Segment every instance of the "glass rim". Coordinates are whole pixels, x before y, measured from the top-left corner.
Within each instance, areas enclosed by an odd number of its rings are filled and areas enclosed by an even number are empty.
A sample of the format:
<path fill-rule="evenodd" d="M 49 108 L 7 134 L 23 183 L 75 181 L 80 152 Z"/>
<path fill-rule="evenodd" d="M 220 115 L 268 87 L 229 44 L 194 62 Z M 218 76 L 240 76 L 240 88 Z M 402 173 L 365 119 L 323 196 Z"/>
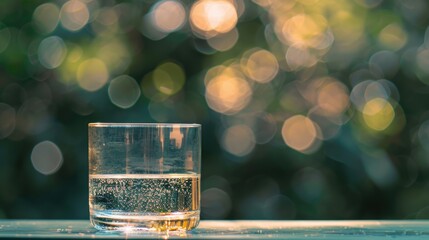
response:
<path fill-rule="evenodd" d="M 127 123 L 99 122 L 95 122 L 91 123 L 88 123 L 88 127 L 152 127 L 171 128 L 175 127 L 182 128 L 192 128 L 201 127 L 201 124 L 191 123 L 139 123 L 135 122 L 131 123 Z"/>

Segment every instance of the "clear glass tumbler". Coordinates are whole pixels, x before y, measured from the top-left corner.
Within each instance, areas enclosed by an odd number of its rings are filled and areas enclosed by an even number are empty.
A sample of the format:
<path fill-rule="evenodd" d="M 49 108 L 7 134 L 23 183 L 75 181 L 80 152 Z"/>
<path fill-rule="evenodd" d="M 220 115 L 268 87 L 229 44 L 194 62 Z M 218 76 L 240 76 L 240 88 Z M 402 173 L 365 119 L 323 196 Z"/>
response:
<path fill-rule="evenodd" d="M 200 217 L 200 181 L 201 149 L 201 124 L 169 124 L 147 123 L 90 123 L 88 127 L 89 145 L 89 197 L 90 219 L 95 228 L 102 230 L 136 231 L 143 230 L 169 231 L 176 230 L 191 230 L 198 225 Z"/>

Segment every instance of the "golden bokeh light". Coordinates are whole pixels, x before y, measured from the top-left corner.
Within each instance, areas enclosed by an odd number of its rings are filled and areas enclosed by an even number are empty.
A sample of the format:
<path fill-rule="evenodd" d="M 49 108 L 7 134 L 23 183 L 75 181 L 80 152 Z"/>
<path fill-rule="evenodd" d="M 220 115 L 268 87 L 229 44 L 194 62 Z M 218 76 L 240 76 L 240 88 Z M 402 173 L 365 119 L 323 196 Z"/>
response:
<path fill-rule="evenodd" d="M 285 56 L 288 67 L 291 70 L 298 70 L 302 68 L 307 68 L 315 65 L 318 61 L 318 57 L 313 54 L 306 48 L 301 48 L 289 47 L 287 51 Z"/>
<path fill-rule="evenodd" d="M 223 134 L 221 143 L 223 148 L 228 152 L 234 155 L 239 157 L 247 155 L 254 149 L 255 145 L 255 136 L 252 129 L 246 125 L 240 124 L 227 128 Z"/>
<path fill-rule="evenodd" d="M 251 79 L 257 82 L 262 83 L 267 83 L 271 81 L 278 73 L 279 67 L 276 57 L 270 52 L 266 50 L 260 49 L 258 50 L 252 50 L 247 54 L 245 53 L 241 63 L 242 68 L 244 73 Z"/>
<path fill-rule="evenodd" d="M 317 111 L 317 113 L 329 118 L 334 118 L 341 117 L 346 110 L 348 109 L 349 105 L 349 97 L 348 88 L 342 83 L 336 79 L 332 77 L 327 76 L 327 77 L 316 78 L 305 81 L 298 82 L 296 91 L 305 99 L 310 108 Z"/>
<path fill-rule="evenodd" d="M 111 39 L 105 43 L 98 43 L 96 44 L 99 49 L 96 54 L 96 57 L 103 61 L 111 74 L 122 73 L 131 63 L 131 52 L 127 45 L 123 43 L 120 39 Z"/>
<path fill-rule="evenodd" d="M 333 41 L 333 37 L 328 28 L 328 25 L 326 20 L 323 16 L 319 15 L 313 15 L 299 14 L 292 17 L 285 22 L 281 29 L 282 33 L 281 38 L 288 44 L 295 47 L 302 48 L 307 48 L 324 49 L 330 46 Z"/>
<path fill-rule="evenodd" d="M 350 99 L 358 110 L 363 111 L 363 109 L 368 102 L 376 98 L 387 99 L 391 98 L 395 100 L 398 100 L 399 95 L 398 91 L 392 82 L 383 79 L 375 81 L 371 80 L 366 80 L 359 83 L 354 86 L 352 90 L 350 95 Z"/>
<path fill-rule="evenodd" d="M 207 103 L 211 109 L 220 113 L 231 115 L 236 113 L 244 108 L 250 102 L 252 95 L 252 90 L 248 82 L 242 78 L 238 75 L 230 74 L 234 71 L 230 68 L 226 68 L 221 74 L 215 77 L 206 83 L 206 91 L 205 95 Z"/>
<path fill-rule="evenodd" d="M 390 49 L 394 50 L 398 50 L 402 48 L 407 42 L 408 40 L 408 36 L 404 29 L 398 24 L 394 23 L 392 23 L 387 26 L 381 30 L 378 36 L 378 38 L 379 42 Z"/>
<path fill-rule="evenodd" d="M 66 46 L 64 42 L 60 37 L 56 36 L 51 36 L 42 40 L 39 46 L 38 51 L 38 55 L 39 61 L 45 68 L 52 69 L 56 68 L 61 65 L 65 58 L 67 54 L 67 50 Z"/>
<path fill-rule="evenodd" d="M 40 5 L 35 9 L 35 10 L 33 14 L 33 21 L 35 24 L 38 30 L 43 33 L 49 33 L 53 31 L 54 31 L 58 24 L 59 20 L 60 10 L 58 6 L 56 4 L 52 3 L 45 3 Z"/>
<path fill-rule="evenodd" d="M 153 8 L 151 14 L 151 18 L 153 26 L 158 30 L 162 32 L 168 33 L 179 30 L 184 25 L 186 18 L 186 14 L 185 9 L 181 2 L 173 0 L 165 0 L 167 1 L 162 1 L 156 4 Z"/>
<path fill-rule="evenodd" d="M 166 95 L 172 95 L 176 93 L 181 90 L 184 85 L 185 81 L 185 74 L 182 68 L 178 65 L 172 62 L 168 62 L 163 64 L 162 64 L 155 69 L 153 73 L 153 80 L 155 88 L 160 92 Z"/>
<path fill-rule="evenodd" d="M 393 121 L 395 117 L 395 110 L 390 102 L 382 98 L 374 98 L 366 103 L 364 107 L 362 112 L 364 121 L 367 125 L 370 128 L 377 131 L 382 131 L 389 127 Z"/>
<path fill-rule="evenodd" d="M 230 69 L 223 65 L 219 65 L 211 68 L 207 71 L 204 78 L 204 83 L 206 87 L 210 81 L 220 75 L 225 74 L 231 74 L 233 77 L 235 72 L 233 69 L 229 70 Z"/>
<path fill-rule="evenodd" d="M 331 81 L 326 84 L 322 85 L 318 93 L 317 100 L 317 104 L 321 110 L 323 110 L 325 114 L 329 115 L 334 116 L 338 115 L 342 113 L 348 108 L 349 104 L 349 97 L 347 87 L 342 83 L 338 81 Z"/>
<path fill-rule="evenodd" d="M 109 77 L 109 73 L 107 68 L 104 62 L 97 58 L 93 58 L 84 61 L 80 64 L 77 70 L 76 78 L 80 87 L 87 91 L 91 92 L 96 91 L 102 87 L 107 83 Z"/>
<path fill-rule="evenodd" d="M 77 31 L 81 29 L 88 23 L 90 15 L 87 5 L 83 2 L 79 0 L 69 0 L 63 5 L 61 9 L 60 16 L 61 25 L 66 29 L 70 31 Z"/>
<path fill-rule="evenodd" d="M 318 139 L 318 128 L 316 124 L 310 119 L 302 115 L 296 115 L 285 120 L 283 124 L 282 131 L 282 136 L 285 143 L 291 148 L 297 151 L 301 152 L 306 153 L 313 150 L 313 146 L 316 146 Z"/>
<path fill-rule="evenodd" d="M 226 0 L 201 0 L 195 2 L 191 8 L 190 17 L 190 21 L 192 25 L 193 29 L 198 35 L 202 37 L 209 38 L 214 36 L 220 33 L 226 33 L 232 30 L 236 26 L 238 18 L 237 11 L 234 5 L 230 1 Z"/>

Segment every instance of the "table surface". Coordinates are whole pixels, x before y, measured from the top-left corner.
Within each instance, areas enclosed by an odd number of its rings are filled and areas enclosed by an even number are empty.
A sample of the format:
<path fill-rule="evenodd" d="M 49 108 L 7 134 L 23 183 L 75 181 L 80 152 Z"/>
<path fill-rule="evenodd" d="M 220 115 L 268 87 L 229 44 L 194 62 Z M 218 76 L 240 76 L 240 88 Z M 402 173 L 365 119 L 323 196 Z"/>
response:
<path fill-rule="evenodd" d="M 297 239 L 331 239 L 329 240 L 344 239 L 429 239 L 429 220 L 385 221 L 272 221 L 201 221 L 200 225 L 195 229 L 189 232 L 149 233 L 126 233 L 97 231 L 90 225 L 89 221 L 83 220 L 0 220 L 0 238 L 23 238 L 64 239 L 177 239 L 187 238 L 192 239 Z"/>

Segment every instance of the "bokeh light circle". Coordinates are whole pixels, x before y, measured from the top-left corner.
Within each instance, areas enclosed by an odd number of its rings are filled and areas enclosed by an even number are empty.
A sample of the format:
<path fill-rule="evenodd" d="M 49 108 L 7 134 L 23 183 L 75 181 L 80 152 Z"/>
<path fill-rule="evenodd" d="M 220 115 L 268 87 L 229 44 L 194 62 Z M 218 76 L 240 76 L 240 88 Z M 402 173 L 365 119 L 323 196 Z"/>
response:
<path fill-rule="evenodd" d="M 338 81 L 332 81 L 320 87 L 317 98 L 317 103 L 321 110 L 327 115 L 336 116 L 344 112 L 348 108 L 349 104 L 349 97 L 347 87 L 342 83 Z"/>
<path fill-rule="evenodd" d="M 281 32 L 281 39 L 286 43 L 292 46 L 300 48 L 307 48 L 324 49 L 330 46 L 333 42 L 333 37 L 328 30 L 328 25 L 327 21 L 323 16 L 319 15 L 315 15 L 297 14 L 286 21 L 282 27 Z"/>
<path fill-rule="evenodd" d="M 139 84 L 131 77 L 126 75 L 122 75 L 112 80 L 109 85 L 108 91 L 109 97 L 112 103 L 117 106 L 124 109 L 132 107 L 136 103 L 139 98 L 141 93 Z"/>
<path fill-rule="evenodd" d="M 96 58 L 86 60 L 80 64 L 77 70 L 77 79 L 79 86 L 88 91 L 95 91 L 99 89 L 104 86 L 107 82 L 109 75 L 107 68 L 104 62 Z"/>
<path fill-rule="evenodd" d="M 315 143 L 318 139 L 318 132 L 316 124 L 310 119 L 304 116 L 300 115 L 296 115 L 285 120 L 283 124 L 282 131 L 282 136 L 285 143 L 291 148 L 298 151 L 302 152 L 306 152 L 311 149 L 311 148 Z"/>
<path fill-rule="evenodd" d="M 38 30 L 43 33 L 49 33 L 53 31 L 54 31 L 58 24 L 59 20 L 59 18 L 60 10 L 56 4 L 52 3 L 45 3 L 40 5 L 34 10 L 33 17 L 33 21 L 35 24 Z"/>
<path fill-rule="evenodd" d="M 206 87 L 206 99 L 207 103 L 211 109 L 220 113 L 231 115 L 236 113 L 244 108 L 250 102 L 252 94 L 252 90 L 248 82 L 243 79 L 236 76 L 232 76 L 228 74 L 222 74 L 209 81 Z"/>
<path fill-rule="evenodd" d="M 160 92 L 166 95 L 171 95 L 175 94 L 183 88 L 185 81 L 185 74 L 183 68 L 178 65 L 172 62 L 167 62 L 160 65 L 154 70 L 153 75 L 153 82 L 156 89 Z"/>
<path fill-rule="evenodd" d="M 307 68 L 313 66 L 317 63 L 319 59 L 306 48 L 289 47 L 285 55 L 286 61 L 288 65 L 288 67 L 292 70 L 298 70 L 302 68 Z"/>
<path fill-rule="evenodd" d="M 226 129 L 222 137 L 222 147 L 228 152 L 236 156 L 242 157 L 247 155 L 254 149 L 255 145 L 255 137 L 254 133 L 252 129 L 246 125 L 240 125 L 236 125 Z"/>
<path fill-rule="evenodd" d="M 50 36 L 52 37 L 45 38 L 40 44 L 38 50 L 38 57 L 40 62 L 45 68 L 52 69 L 56 68 L 61 65 L 65 58 L 67 53 L 67 49 L 65 44 L 64 42 L 60 37 L 56 36 Z"/>
<path fill-rule="evenodd" d="M 66 29 L 70 31 L 77 31 L 81 29 L 88 23 L 90 15 L 87 5 L 83 2 L 78 0 L 69 0 L 63 5 L 61 9 L 60 16 L 61 25 Z"/>
<path fill-rule="evenodd" d="M 33 149 L 31 155 L 31 161 L 34 168 L 39 172 L 45 175 L 49 175 L 57 172 L 60 168 L 63 162 L 63 156 L 61 151 L 56 144 L 50 141 L 44 141 L 37 144 Z"/>
<path fill-rule="evenodd" d="M 390 49 L 396 51 L 400 49 L 407 43 L 408 39 L 408 35 L 406 31 L 398 24 L 397 23 L 393 23 L 388 25 L 379 32 L 378 38 L 379 42 Z"/>
<path fill-rule="evenodd" d="M 190 20 L 192 25 L 197 32 L 201 32 L 201 35 L 205 36 L 209 38 L 214 36 L 220 33 L 226 33 L 232 30 L 236 25 L 238 18 L 237 12 L 235 7 L 230 1 L 224 0 L 202 0 L 194 3 L 191 9 L 190 16 Z"/>
<path fill-rule="evenodd" d="M 248 76 L 248 77 L 257 82 L 262 83 L 266 83 L 271 81 L 278 73 L 279 67 L 276 57 L 270 52 L 266 50 L 261 49 L 253 52 L 246 59 L 246 55 L 242 61 L 242 67 L 244 71 Z"/>
<path fill-rule="evenodd" d="M 181 2 L 177 1 L 169 0 L 165 0 L 167 1 L 162 1 L 156 4 L 153 9 L 151 13 L 151 18 L 153 26 L 158 30 L 162 32 L 168 33 L 179 30 L 184 25 L 186 18 L 186 12 L 184 7 Z"/>
<path fill-rule="evenodd" d="M 368 80 L 361 82 L 354 86 L 352 90 L 350 95 L 350 99 L 355 106 L 356 106 L 358 110 L 363 111 L 363 109 L 369 100 L 370 101 L 376 98 L 387 99 L 391 98 L 397 101 L 399 100 L 399 94 L 398 90 L 395 85 L 391 82 L 387 80 L 382 79 L 376 81 Z"/>
<path fill-rule="evenodd" d="M 378 131 L 382 131 L 389 127 L 393 121 L 395 117 L 395 111 L 391 103 L 385 99 L 381 98 L 374 98 L 366 103 L 364 107 L 362 112 L 364 120 L 368 127 L 374 130 Z"/>

